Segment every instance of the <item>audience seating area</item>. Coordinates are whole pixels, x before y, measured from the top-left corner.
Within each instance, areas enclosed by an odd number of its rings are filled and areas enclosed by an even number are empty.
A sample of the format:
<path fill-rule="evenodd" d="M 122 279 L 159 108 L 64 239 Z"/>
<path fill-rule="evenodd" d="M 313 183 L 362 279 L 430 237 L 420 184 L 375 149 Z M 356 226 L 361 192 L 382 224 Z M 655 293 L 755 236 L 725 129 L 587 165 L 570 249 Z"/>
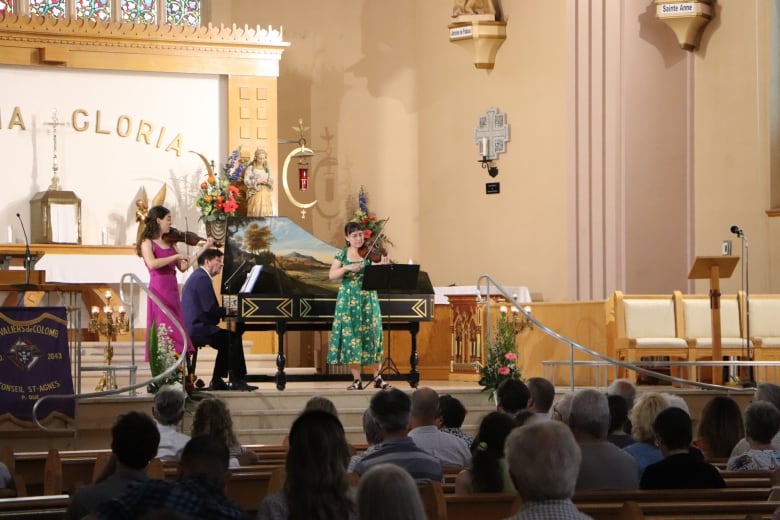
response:
<path fill-rule="evenodd" d="M 744 472 L 721 471 L 728 487 L 724 489 L 674 490 L 591 491 L 578 493 L 572 498 L 579 509 L 597 520 L 670 519 L 704 518 L 723 519 L 769 518 L 780 502 L 774 499 L 773 487 L 780 483 L 780 474 L 766 471 Z M 47 453 L 10 453 L 16 476 L 30 485 L 25 491 L 37 490 L 28 496 L 0 499 L 0 518 L 63 518 L 69 502 L 69 495 L 79 486 L 91 481 L 91 475 L 99 473 L 98 461 L 105 458 L 106 451 L 60 452 L 53 450 Z M 419 485 L 428 520 L 496 520 L 509 517 L 521 506 L 522 500 L 515 494 L 480 494 L 454 495 L 454 480 L 459 468 L 449 468 L 445 474 L 445 482 Z M 245 508 L 253 517 L 263 497 L 283 488 L 285 445 L 274 446 L 249 446 L 262 458 L 259 464 L 232 469 L 225 493 Z M 155 462 L 148 472 L 156 478 L 176 479 L 177 469 L 176 464 Z M 7 459 L 9 450 L 4 450 L 3 457 Z"/>
<path fill-rule="evenodd" d="M 712 359 L 712 319 L 709 295 L 690 295 L 676 291 L 668 295 L 627 295 L 617 290 L 611 299 L 614 312 L 615 354 L 618 359 L 630 362 L 640 361 L 644 357 L 662 356 L 678 361 L 700 361 Z M 780 295 L 750 295 L 748 303 L 743 292 L 736 294 L 720 296 L 721 348 L 722 355 L 747 357 L 748 335 L 751 358 L 756 361 L 780 361 L 780 299 Z M 680 370 L 673 374 L 698 380 L 710 370 L 686 371 Z M 628 371 L 620 376 L 636 379 L 636 373 Z M 768 374 L 764 372 L 759 374 L 766 378 Z M 770 374 L 774 379 L 778 374 Z"/>

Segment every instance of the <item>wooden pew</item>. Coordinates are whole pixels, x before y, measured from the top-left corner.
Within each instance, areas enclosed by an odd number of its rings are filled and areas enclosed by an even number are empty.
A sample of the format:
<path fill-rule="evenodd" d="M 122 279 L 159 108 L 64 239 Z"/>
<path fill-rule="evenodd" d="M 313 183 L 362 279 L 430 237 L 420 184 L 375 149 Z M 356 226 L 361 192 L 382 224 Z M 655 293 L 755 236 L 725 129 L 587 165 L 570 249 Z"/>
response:
<path fill-rule="evenodd" d="M 60 519 L 64 518 L 70 500 L 68 495 L 64 494 L 58 495 L 9 498 L 0 500 L 0 519 L 41 519 L 45 520 L 50 519 Z"/>
<path fill-rule="evenodd" d="M 636 502 L 697 501 L 756 500 L 768 500 L 771 492 L 771 488 L 765 487 L 750 488 L 746 487 L 726 488 L 713 489 L 683 489 L 661 490 L 598 490 L 576 492 L 572 500 L 577 505 L 586 503 L 603 502 Z"/>
<path fill-rule="evenodd" d="M 522 502 L 518 495 L 513 493 L 475 493 L 465 495 L 443 494 L 446 505 L 447 520 L 499 520 L 507 518 L 515 514 Z"/>
<path fill-rule="evenodd" d="M 762 501 L 690 501 L 656 502 L 644 503 L 628 502 L 621 506 L 617 518 L 621 520 L 668 520 L 672 518 L 676 520 L 693 519 L 723 520 L 744 519 L 750 515 L 756 515 L 760 517 L 771 517 L 775 509 L 780 508 L 780 502 L 764 500 Z M 604 517 L 597 517 L 588 512 L 587 507 L 582 507 L 581 511 L 586 514 L 591 514 L 595 520 L 599 520 Z"/>
<path fill-rule="evenodd" d="M 250 517 L 254 518 L 261 502 L 268 492 L 273 473 L 272 471 L 246 471 L 239 468 L 230 471 L 230 475 L 225 488 L 225 494 L 240 505 L 248 512 Z"/>

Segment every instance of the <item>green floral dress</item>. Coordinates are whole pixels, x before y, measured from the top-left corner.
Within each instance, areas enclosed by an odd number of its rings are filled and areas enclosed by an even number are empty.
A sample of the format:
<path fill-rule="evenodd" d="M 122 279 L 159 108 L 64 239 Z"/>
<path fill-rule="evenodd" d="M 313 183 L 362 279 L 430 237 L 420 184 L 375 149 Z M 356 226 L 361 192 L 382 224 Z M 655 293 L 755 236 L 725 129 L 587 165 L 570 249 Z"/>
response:
<path fill-rule="evenodd" d="M 327 364 L 355 364 L 368 365 L 381 363 L 383 354 L 383 339 L 381 315 L 377 292 L 361 290 L 365 266 L 371 264 L 369 259 L 359 261 L 364 264 L 358 272 L 346 272 L 341 282 L 337 297 L 333 323 L 327 358 Z M 344 265 L 358 263 L 347 260 L 347 248 L 340 250 L 334 257 Z"/>

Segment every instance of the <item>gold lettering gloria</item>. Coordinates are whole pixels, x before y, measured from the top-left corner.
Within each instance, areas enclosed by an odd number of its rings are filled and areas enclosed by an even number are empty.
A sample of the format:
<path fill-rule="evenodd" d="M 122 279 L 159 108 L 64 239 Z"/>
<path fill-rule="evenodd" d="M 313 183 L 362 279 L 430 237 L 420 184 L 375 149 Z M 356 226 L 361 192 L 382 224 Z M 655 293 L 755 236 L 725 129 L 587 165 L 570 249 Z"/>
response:
<path fill-rule="evenodd" d="M 71 125 L 76 132 L 92 132 L 98 135 L 115 135 L 121 138 L 132 138 L 135 142 L 173 153 L 180 157 L 184 148 L 182 133 L 177 133 L 172 138 L 166 137 L 171 134 L 166 127 L 141 118 L 133 119 L 130 115 L 122 114 L 115 119 L 108 117 L 100 110 L 95 110 L 94 114 L 83 108 L 76 108 L 71 115 Z M 9 111 L 3 111 L 0 106 L 0 130 L 10 130 L 27 131 L 27 126 L 20 106 L 15 106 Z"/>

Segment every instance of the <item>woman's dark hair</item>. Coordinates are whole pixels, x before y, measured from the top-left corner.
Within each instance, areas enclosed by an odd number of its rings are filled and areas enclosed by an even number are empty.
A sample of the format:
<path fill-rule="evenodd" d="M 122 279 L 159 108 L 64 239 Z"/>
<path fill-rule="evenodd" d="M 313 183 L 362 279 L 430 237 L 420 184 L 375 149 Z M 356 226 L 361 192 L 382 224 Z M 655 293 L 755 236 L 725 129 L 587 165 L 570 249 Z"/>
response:
<path fill-rule="evenodd" d="M 626 401 L 622 396 L 616 395 L 608 395 L 607 397 L 610 415 L 610 421 L 609 432 L 611 433 L 617 430 L 622 432 L 625 425 L 628 419 L 628 406 Z"/>
<path fill-rule="evenodd" d="M 460 428 L 464 421 L 467 413 L 466 409 L 460 400 L 448 394 L 444 394 L 439 397 L 439 409 L 443 425 L 448 428 Z"/>
<path fill-rule="evenodd" d="M 514 418 L 504 413 L 498 412 L 491 412 L 482 419 L 477 436 L 472 445 L 472 458 L 471 462 L 472 484 L 474 492 L 502 492 L 504 484 L 504 480 L 499 462 L 504 456 L 504 446 L 506 438 L 515 426 Z"/>
<path fill-rule="evenodd" d="M 161 237 L 160 236 L 160 228 L 157 219 L 164 219 L 170 212 L 170 210 L 163 206 L 158 205 L 150 208 L 144 221 L 144 230 L 142 234 L 141 240 L 148 238 L 149 240 Z"/>
<path fill-rule="evenodd" d="M 709 451 L 706 455 L 713 458 L 727 459 L 735 445 L 745 436 L 745 432 L 742 413 L 736 401 L 730 397 L 724 396 L 716 396 L 707 402 L 702 410 L 700 421 L 698 427 L 698 437 L 705 440 Z"/>
<path fill-rule="evenodd" d="M 288 519 L 292 520 L 348 518 L 355 507 L 347 495 L 348 483 L 346 468 L 349 455 L 347 443 L 343 427 L 339 419 L 332 414 L 321 410 L 314 410 L 302 413 L 294 422 L 289 433 L 289 446 L 286 459 L 286 476 L 284 491 L 289 513 Z"/>
<path fill-rule="evenodd" d="M 345 236 L 347 236 L 356 231 L 361 231 L 364 229 L 362 225 L 360 223 L 351 221 L 346 224 L 344 228 L 344 232 Z"/>

